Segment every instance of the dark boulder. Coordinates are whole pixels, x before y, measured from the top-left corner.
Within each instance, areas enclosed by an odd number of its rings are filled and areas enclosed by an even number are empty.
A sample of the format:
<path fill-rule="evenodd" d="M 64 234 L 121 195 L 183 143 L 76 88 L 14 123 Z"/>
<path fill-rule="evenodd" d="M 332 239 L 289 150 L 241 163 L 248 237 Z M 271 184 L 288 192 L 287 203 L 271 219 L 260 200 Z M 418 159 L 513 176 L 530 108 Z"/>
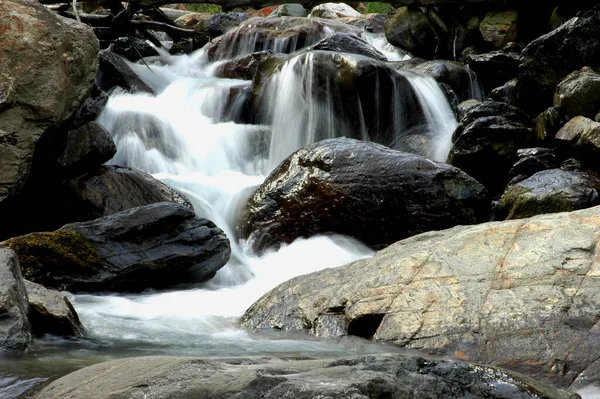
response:
<path fill-rule="evenodd" d="M 600 8 L 596 8 L 570 20 L 553 31 L 534 40 L 526 46 L 522 53 L 522 58 L 519 70 L 518 106 L 533 115 L 538 114 L 552 105 L 552 99 L 557 85 L 569 74 L 585 66 L 600 66 L 600 16 Z"/>
<path fill-rule="evenodd" d="M 324 39 L 309 47 L 308 50 L 321 50 L 357 54 L 369 57 L 381 61 L 387 61 L 387 57 L 370 44 L 354 35 L 337 33 Z"/>
<path fill-rule="evenodd" d="M 253 80 L 259 77 L 272 72 L 276 66 L 284 60 L 284 56 L 269 50 L 266 51 L 256 52 L 224 61 L 218 65 L 215 71 L 216 75 L 223 78 L 247 80 Z"/>
<path fill-rule="evenodd" d="M 385 24 L 385 34 L 389 43 L 407 51 L 416 57 L 421 57 L 427 59 L 433 58 L 439 45 L 440 39 L 435 23 L 428 17 L 427 12 L 420 8 L 411 6 L 397 8 L 394 14 L 386 19 Z"/>
<path fill-rule="evenodd" d="M 519 219 L 547 213 L 567 212 L 591 207 L 600 204 L 600 175 L 591 172 L 557 169 L 550 169 L 538 172 L 526 179 L 508 187 L 498 202 L 497 207 L 497 215 L 503 219 Z"/>
<path fill-rule="evenodd" d="M 71 211 L 72 221 L 82 221 L 94 219 L 109 215 L 128 209 L 159 202 L 171 202 L 183 204 L 192 210 L 192 206 L 184 196 L 148 174 L 139 170 L 128 167 L 107 165 L 99 168 L 92 172 L 73 178 L 68 182 L 67 197 L 68 207 Z"/>
<path fill-rule="evenodd" d="M 504 103 L 486 102 L 470 110 L 460 122 L 454 134 L 454 143 L 447 162 L 463 170 L 485 186 L 492 196 L 501 194 L 508 181 L 508 174 L 510 169 L 515 162 L 518 149 L 532 146 L 535 142 L 531 127 L 531 122 L 526 114 L 517 108 Z"/>
<path fill-rule="evenodd" d="M 83 328 L 76 312 L 66 295 L 60 292 L 48 289 L 41 285 L 27 280 L 25 280 L 25 286 L 27 291 L 29 303 L 29 317 L 32 333 L 37 336 L 42 336 L 46 334 L 50 334 L 60 336 L 83 336 Z"/>
<path fill-rule="evenodd" d="M 141 291 L 148 288 L 163 288 L 178 284 L 203 282 L 211 278 L 229 260 L 230 252 L 229 241 L 223 232 L 210 221 L 195 216 L 193 211 L 180 204 L 168 203 L 158 203 L 132 209 L 88 222 L 69 224 L 54 232 L 38 233 L 12 238 L 7 241 L 8 246 L 17 252 L 24 275 L 31 281 L 60 290 L 79 291 Z"/>
<path fill-rule="evenodd" d="M 0 352 L 18 352 L 26 350 L 30 344 L 32 340 L 30 323 L 28 317 L 28 300 L 27 293 L 16 253 L 9 249 L 4 248 L 0 248 Z"/>
<path fill-rule="evenodd" d="M 466 62 L 476 75 L 478 79 L 482 84 L 485 95 L 489 94 L 492 90 L 503 85 L 510 80 L 517 78 L 518 74 L 518 68 L 521 57 L 519 48 L 508 47 L 505 49 L 483 54 L 471 54 L 466 57 Z"/>
<path fill-rule="evenodd" d="M 554 137 L 554 143 L 563 154 L 564 157 L 576 157 L 590 166 L 597 168 L 600 166 L 598 159 L 600 152 L 600 123 L 583 116 L 577 116 L 570 120 L 558 131 Z"/>
<path fill-rule="evenodd" d="M 119 87 L 126 91 L 133 93 L 141 92 L 153 94 L 157 91 L 142 80 L 131 68 L 122 57 L 109 51 L 104 50 L 100 52 L 99 58 L 100 64 L 98 74 L 96 78 L 96 84 L 103 90 L 107 92 L 116 87 Z"/>
<path fill-rule="evenodd" d="M 554 150 L 550 148 L 542 148 L 538 147 L 534 148 L 519 149 L 517 152 L 517 160 L 510 170 L 508 176 L 510 180 L 509 185 L 514 184 L 529 177 L 534 174 L 540 171 L 550 169 L 557 168 L 560 164 L 558 157 L 555 154 Z"/>
<path fill-rule="evenodd" d="M 68 392 L 68 399 L 88 399 L 91 391 L 95 399 L 151 397 L 174 398 L 198 397 L 230 399 L 237 398 L 327 398 L 331 399 L 428 398 L 460 399 L 467 398 L 510 399 L 580 399 L 579 395 L 538 383 L 524 375 L 497 368 L 461 362 L 427 359 L 421 357 L 398 354 L 377 354 L 333 359 L 299 359 L 267 357 L 225 358 L 218 359 L 175 357 L 141 357 L 115 360 L 90 366 L 58 379 L 33 397 L 35 399 L 51 399 Z"/>
<path fill-rule="evenodd" d="M 135 62 L 145 57 L 155 56 L 159 55 L 156 49 L 152 46 L 144 39 L 133 37 L 119 37 L 112 42 L 111 52 L 126 58 L 131 62 Z"/>
<path fill-rule="evenodd" d="M 510 104 L 516 104 L 517 93 L 518 79 L 512 79 L 501 86 L 497 87 L 490 91 L 486 99 L 490 101 L 502 102 Z"/>
<path fill-rule="evenodd" d="M 536 138 L 543 141 L 549 141 L 554 138 L 556 133 L 561 129 L 566 122 L 564 118 L 554 107 L 550 107 L 537 116 L 534 121 L 534 130 Z"/>
<path fill-rule="evenodd" d="M 471 70 L 462 63 L 445 60 L 434 60 L 424 62 L 407 69 L 433 77 L 438 83 L 442 83 L 448 85 L 458 97 L 459 103 L 470 99 L 483 100 L 483 93 L 479 85 L 478 80 Z"/>
<path fill-rule="evenodd" d="M 586 67 L 570 74 L 557 85 L 554 95 L 554 107 L 563 115 L 568 119 L 578 116 L 584 116 L 593 120 L 600 111 L 600 73 L 592 68 Z"/>
<path fill-rule="evenodd" d="M 344 138 L 320 141 L 295 153 L 276 168 L 249 200 L 246 216 L 241 225 L 242 235 L 251 237 L 257 250 L 321 233 L 338 233 L 353 236 L 373 247 L 383 247 L 403 238 L 422 232 L 444 228 L 460 224 L 472 224 L 487 218 L 487 202 L 484 188 L 463 172 L 446 164 L 428 160 L 420 156 L 392 150 L 381 145 Z"/>

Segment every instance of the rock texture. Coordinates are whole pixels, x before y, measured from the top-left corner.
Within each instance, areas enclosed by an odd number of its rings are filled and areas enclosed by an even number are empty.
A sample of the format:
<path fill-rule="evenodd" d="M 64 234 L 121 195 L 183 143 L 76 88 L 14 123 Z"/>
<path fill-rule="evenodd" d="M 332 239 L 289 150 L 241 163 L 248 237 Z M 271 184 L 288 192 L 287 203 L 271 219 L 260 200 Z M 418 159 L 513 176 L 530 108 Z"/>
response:
<path fill-rule="evenodd" d="M 298 151 L 277 167 L 249 200 L 246 218 L 241 228 L 246 237 L 251 234 L 257 248 L 261 249 L 318 233 L 335 232 L 355 237 L 374 247 L 381 247 L 420 232 L 444 228 L 460 224 L 473 224 L 487 217 L 486 193 L 482 186 L 463 172 L 446 164 L 432 161 L 416 155 L 395 151 L 378 144 L 343 138 L 324 140 Z"/>
<path fill-rule="evenodd" d="M 76 21 L 60 17 L 35 0 L 5 0 L 0 3 L 0 31 L 2 38 L 0 42 L 0 204 L 17 194 L 24 185 L 32 166 L 36 145 L 44 133 L 52 134 L 51 130 L 71 116 L 90 91 L 98 67 L 97 56 L 99 44 L 91 28 Z M 8 210 L 0 209 L 3 214 Z"/>
<path fill-rule="evenodd" d="M 65 294 L 57 291 L 48 289 L 41 285 L 27 280 L 25 280 L 25 286 L 27 291 L 29 303 L 29 317 L 32 333 L 37 336 L 42 336 L 45 334 L 50 334 L 60 336 L 83 336 L 83 328 L 75 310 Z"/>
<path fill-rule="evenodd" d="M 27 349 L 32 339 L 28 314 L 28 299 L 18 259 L 16 253 L 9 249 L 4 248 L 0 248 L 0 353 L 9 351 L 14 352 L 23 351 Z"/>
<path fill-rule="evenodd" d="M 600 306 L 600 263 L 598 255 L 600 236 L 600 207 L 568 213 L 561 213 L 505 222 L 491 222 L 470 227 L 462 226 L 442 231 L 425 233 L 396 243 L 365 260 L 295 278 L 278 286 L 255 303 L 243 316 L 243 325 L 253 329 L 308 330 L 319 336 L 354 334 L 377 340 L 392 342 L 406 348 L 416 348 L 519 371 L 560 386 L 568 386 L 588 368 L 597 370 L 600 345 L 599 315 L 597 310 Z M 597 382 L 599 373 L 585 374 L 587 383 Z"/>
<path fill-rule="evenodd" d="M 433 398 L 458 399 L 466 398 L 515 399 L 577 399 L 579 395 L 539 384 L 524 376 L 499 369 L 460 362 L 432 360 L 396 354 L 384 354 L 368 356 L 318 360 L 300 360 L 269 358 L 236 358 L 214 359 L 175 357 L 142 357 L 116 360 L 87 367 L 55 381 L 36 395 L 34 399 L 59 398 L 64 399 L 155 398 L 171 399 L 188 398 L 325 398 L 337 399 L 398 398 Z"/>
<path fill-rule="evenodd" d="M 180 204 L 168 203 L 158 203 L 132 209 L 88 222 L 67 224 L 60 231 L 44 233 L 34 233 L 8 240 L 8 245 L 18 253 L 24 275 L 30 280 L 48 287 L 71 291 L 93 291 L 100 290 L 123 291 L 139 291 L 149 288 L 162 288 L 176 284 L 203 282 L 211 278 L 229 260 L 230 252 L 229 241 L 223 232 L 210 221 L 196 217 L 193 211 Z"/>

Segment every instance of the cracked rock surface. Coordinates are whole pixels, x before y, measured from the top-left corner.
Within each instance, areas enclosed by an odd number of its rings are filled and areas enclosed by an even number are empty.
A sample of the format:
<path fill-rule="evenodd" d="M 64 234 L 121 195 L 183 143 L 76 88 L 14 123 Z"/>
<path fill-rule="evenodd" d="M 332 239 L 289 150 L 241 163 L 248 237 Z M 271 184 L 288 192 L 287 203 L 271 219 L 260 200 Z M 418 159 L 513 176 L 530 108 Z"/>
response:
<path fill-rule="evenodd" d="M 560 386 L 580 386 L 597 380 L 600 354 L 600 261 L 600 206 L 580 211 L 537 216 L 529 219 L 457 227 L 443 231 L 429 232 L 400 241 L 375 254 L 372 258 L 294 278 L 280 285 L 257 301 L 243 316 L 243 325 L 253 329 L 307 330 L 318 336 L 336 336 L 352 334 L 467 360 L 509 368 Z"/>

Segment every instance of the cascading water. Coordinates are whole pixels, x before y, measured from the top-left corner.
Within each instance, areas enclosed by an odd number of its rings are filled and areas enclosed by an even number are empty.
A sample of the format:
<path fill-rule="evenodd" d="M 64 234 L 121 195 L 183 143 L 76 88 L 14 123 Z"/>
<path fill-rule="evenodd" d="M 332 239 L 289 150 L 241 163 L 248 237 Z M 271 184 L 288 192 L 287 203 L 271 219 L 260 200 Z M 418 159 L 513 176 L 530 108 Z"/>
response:
<path fill-rule="evenodd" d="M 125 93 L 114 90 L 99 120 L 111 133 L 119 151 L 111 163 L 136 167 L 149 173 L 186 195 L 199 215 L 213 221 L 227 233 L 232 245 L 232 259 L 210 282 L 192 289 L 124 295 L 74 295 L 72 300 L 87 332 L 85 341 L 39 341 L 38 358 L 50 363 L 55 356 L 48 347 L 63 347 L 64 370 L 69 370 L 112 357 L 143 353 L 185 354 L 198 356 L 279 353 L 297 353 L 320 356 L 395 350 L 391 347 L 371 344 L 350 337 L 333 341 L 313 340 L 306 336 L 279 336 L 259 338 L 239 328 L 238 321 L 244 310 L 269 289 L 293 276 L 343 264 L 373 255 L 373 251 L 354 239 L 341 236 L 318 236 L 298 240 L 277 250 L 259 256 L 251 252 L 247 243 L 236 238 L 236 223 L 248 197 L 278 163 L 294 151 L 317 140 L 329 137 L 347 136 L 378 141 L 402 150 L 422 149 L 423 154 L 439 160 L 445 159 L 451 134 L 456 122 L 442 92 L 432 79 L 398 72 L 382 63 L 359 56 L 318 51 L 292 55 L 264 84 L 260 124 L 244 124 L 232 122 L 231 114 L 236 94 L 251 86 L 249 81 L 216 78 L 215 68 L 206 49 L 191 55 L 147 60 L 152 66 L 132 65 L 141 78 L 158 91 L 157 95 Z M 11 385 L 18 392 L 41 382 L 34 378 Z M 364 74 L 365 79 L 351 81 L 349 71 L 372 71 Z M 427 144 L 414 146 L 406 134 L 425 138 Z M 256 51 L 255 45 L 242 44 L 236 52 Z M 294 44 L 275 41 L 273 45 L 289 48 Z M 322 29 L 322 35 L 331 35 L 336 29 Z M 220 54 L 212 59 L 222 59 L 235 53 Z M 4 389 L 0 378 L 0 393 L 10 391 Z M 351 85 L 339 87 L 343 81 Z"/>

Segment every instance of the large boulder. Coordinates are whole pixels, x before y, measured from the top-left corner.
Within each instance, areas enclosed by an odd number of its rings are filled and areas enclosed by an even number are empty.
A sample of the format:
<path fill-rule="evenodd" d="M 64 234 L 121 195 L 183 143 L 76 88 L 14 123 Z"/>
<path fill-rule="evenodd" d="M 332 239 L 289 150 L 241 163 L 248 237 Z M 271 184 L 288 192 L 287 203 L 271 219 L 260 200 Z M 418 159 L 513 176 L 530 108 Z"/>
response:
<path fill-rule="evenodd" d="M 381 61 L 387 61 L 386 56 L 370 44 L 354 35 L 336 33 L 329 37 L 321 40 L 307 49 L 312 50 L 319 50 L 349 53 L 363 55 Z"/>
<path fill-rule="evenodd" d="M 344 3 L 324 3 L 318 5 L 313 8 L 308 16 L 310 18 L 318 18 L 333 19 L 362 17 L 362 14 L 353 8 L 348 5 Z"/>
<path fill-rule="evenodd" d="M 559 159 L 556 155 L 554 149 L 539 147 L 520 149 L 517 152 L 517 160 L 511 168 L 509 172 L 509 185 L 514 184 L 527 178 L 538 172 L 559 167 L 560 163 Z"/>
<path fill-rule="evenodd" d="M 332 32 L 345 33 L 359 35 L 361 30 L 346 24 L 332 20 L 317 18 L 283 17 L 255 17 L 244 21 L 235 29 L 216 39 L 206 46 L 207 54 L 210 60 L 226 59 L 241 55 L 267 50 L 271 50 L 281 53 L 291 53 L 302 48 L 310 46 L 331 35 Z"/>
<path fill-rule="evenodd" d="M 487 217 L 487 202 L 484 188 L 459 169 L 412 154 L 396 151 L 380 145 L 346 138 L 340 138 L 320 141 L 293 154 L 275 169 L 249 200 L 246 216 L 241 225 L 244 236 L 251 235 L 256 249 L 260 249 L 320 233 L 334 232 L 353 236 L 374 247 L 382 247 L 398 240 L 424 231 L 440 229 L 456 225 L 477 223 Z"/>
<path fill-rule="evenodd" d="M 82 291 L 110 290 L 115 291 L 139 291 L 149 288 L 164 288 L 176 284 L 204 282 L 212 277 L 229 260 L 230 252 L 229 241 L 223 232 L 210 221 L 195 216 L 193 211 L 180 204 L 168 203 L 157 203 L 124 211 L 113 215 L 87 222 L 69 224 L 54 232 L 36 233 L 9 239 L 6 244 L 17 252 L 25 277 L 34 282 L 61 290 Z"/>
<path fill-rule="evenodd" d="M 591 119 L 595 118 L 600 111 L 600 73 L 592 68 L 586 67 L 570 74 L 557 85 L 554 95 L 554 107 L 568 119 L 578 116 L 584 116 Z"/>
<path fill-rule="evenodd" d="M 388 17 L 385 22 L 385 35 L 389 43 L 407 51 L 416 57 L 422 57 L 426 59 L 432 59 L 438 49 L 438 45 L 440 41 L 439 33 L 439 29 L 426 12 L 420 8 L 411 6 L 397 8 L 392 16 Z"/>
<path fill-rule="evenodd" d="M 526 114 L 517 108 L 504 103 L 487 101 L 470 110 L 461 120 L 454 134 L 454 143 L 447 162 L 463 170 L 484 185 L 493 196 L 500 194 L 508 182 L 508 174 L 511 167 L 515 162 L 518 148 L 530 147 L 536 141 L 531 128 L 531 122 Z"/>
<path fill-rule="evenodd" d="M 577 399 L 579 395 L 540 384 L 520 374 L 496 368 L 444 360 L 435 360 L 399 354 L 379 354 L 374 355 L 315 360 L 265 357 L 231 358 L 216 359 L 181 357 L 142 357 L 113 360 L 84 368 L 55 381 L 32 398 L 37 399 L 47 399 L 59 397 L 66 399 L 88 399 L 92 391 L 94 399 L 123 398 L 157 398 L 172 399 L 188 397 L 207 398 L 329 398 L 333 399 L 420 398 L 435 398 L 456 399 L 469 398 L 514 399 Z"/>
<path fill-rule="evenodd" d="M 32 340 L 30 323 L 28 317 L 29 309 L 27 293 L 16 253 L 10 249 L 0 248 L 0 353 L 5 352 L 17 352 L 26 350 L 30 344 Z"/>
<path fill-rule="evenodd" d="M 528 178 L 508 187 L 499 200 L 497 207 L 497 214 L 500 218 L 509 220 L 529 217 L 541 214 L 571 211 L 587 208 L 600 204 L 600 177 L 597 173 L 574 170 L 567 170 L 558 168 L 540 171 Z"/>
<path fill-rule="evenodd" d="M 0 214 L 4 215 L 11 212 L 10 205 L 4 205 L 21 191 L 30 173 L 38 142 L 42 136 L 51 135 L 56 126 L 71 117 L 91 90 L 98 67 L 97 57 L 99 45 L 92 28 L 73 20 L 60 17 L 35 0 L 6 0 L 0 3 L 0 31 L 2 35 L 0 42 Z"/>
<path fill-rule="evenodd" d="M 50 334 L 60 336 L 83 336 L 83 328 L 76 312 L 71 303 L 65 294 L 54 290 L 48 289 L 41 285 L 27 280 L 25 280 L 25 286 L 27 291 L 29 303 L 29 317 L 32 333 L 37 336 L 42 336 L 46 334 Z"/>
<path fill-rule="evenodd" d="M 481 33 L 484 41 L 494 49 L 499 49 L 507 45 L 508 43 L 517 41 L 518 37 L 518 11 L 514 9 L 510 10 L 488 11 L 486 14 L 479 27 Z"/>
<path fill-rule="evenodd" d="M 419 349 L 519 371 L 560 386 L 568 386 L 581 375 L 583 384 L 598 382 L 598 352 L 600 348 L 600 332 L 597 325 L 600 302 L 600 261 L 596 254 L 600 237 L 600 207 L 567 213 L 550 214 L 512 221 L 490 222 L 474 226 L 461 226 L 446 230 L 426 233 L 400 241 L 375 254 L 372 258 L 294 278 L 273 289 L 249 308 L 242 319 L 243 325 L 253 329 L 304 330 L 320 336 L 359 335 L 379 341 L 389 341 L 406 348 Z"/>
<path fill-rule="evenodd" d="M 134 93 L 140 92 L 144 93 L 155 94 L 156 90 L 145 82 L 138 76 L 121 56 L 107 50 L 103 50 L 99 56 L 99 63 L 100 69 L 96 81 L 97 85 L 103 90 L 108 92 L 117 87 L 129 92 Z"/>
<path fill-rule="evenodd" d="M 555 134 L 554 139 L 555 144 L 564 152 L 569 156 L 575 156 L 581 160 L 597 167 L 599 165 L 598 158 L 600 154 L 600 123 L 583 116 L 577 116 L 570 120 Z"/>
<path fill-rule="evenodd" d="M 180 203 L 191 209 L 192 207 L 188 200 L 181 194 L 145 172 L 130 167 L 107 165 L 99 168 L 92 172 L 71 179 L 68 183 L 67 206 L 70 210 L 70 221 L 82 221 L 94 219 L 113 214 L 128 209 L 159 202 L 169 202 Z"/>
<path fill-rule="evenodd" d="M 507 48 L 500 50 L 482 54 L 471 54 L 466 57 L 466 62 L 475 73 L 479 81 L 483 87 L 483 91 L 487 95 L 494 89 L 500 87 L 518 76 L 518 67 L 520 63 L 521 55 L 520 56 L 521 48 L 513 47 L 508 46 Z"/>
<path fill-rule="evenodd" d="M 585 66 L 600 66 L 600 43 L 597 39 L 600 35 L 600 8 L 596 8 L 578 17 L 573 18 L 553 31 L 540 37 L 528 44 L 522 53 L 522 60 L 519 69 L 519 82 L 518 105 L 531 114 L 535 115 L 552 105 L 552 98 L 556 87 L 568 74 Z"/>

